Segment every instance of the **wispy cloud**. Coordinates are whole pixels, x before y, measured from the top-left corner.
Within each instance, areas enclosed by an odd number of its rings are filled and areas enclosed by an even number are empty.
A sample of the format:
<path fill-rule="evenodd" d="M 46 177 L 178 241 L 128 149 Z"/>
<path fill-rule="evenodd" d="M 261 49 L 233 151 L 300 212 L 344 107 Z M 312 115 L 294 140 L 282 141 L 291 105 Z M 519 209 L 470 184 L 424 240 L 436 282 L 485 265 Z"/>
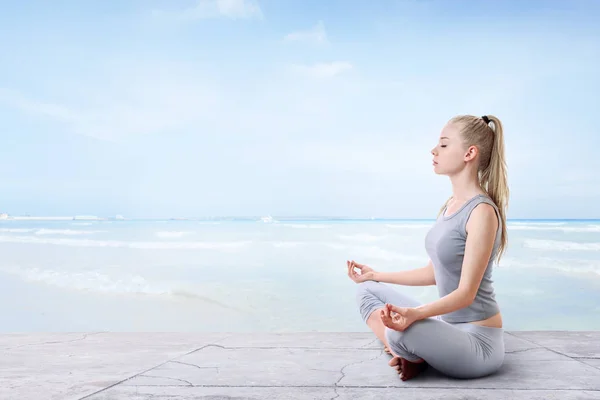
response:
<path fill-rule="evenodd" d="M 322 44 L 327 43 L 328 40 L 324 25 L 322 21 L 319 21 L 315 26 L 307 30 L 300 31 L 296 31 L 288 34 L 284 37 L 284 41 L 293 42 L 291 41 L 304 42 L 309 42 L 313 43 Z"/>
<path fill-rule="evenodd" d="M 199 0 L 197 4 L 193 7 L 178 11 L 154 10 L 153 15 L 160 17 L 174 18 L 180 20 L 196 20 L 218 18 L 240 19 L 263 18 L 262 10 L 256 0 Z"/>
<path fill-rule="evenodd" d="M 291 70 L 296 73 L 310 77 L 317 78 L 331 78 L 341 74 L 353 68 L 353 66 L 351 63 L 343 61 L 336 61 L 334 62 L 322 63 L 318 63 L 311 65 L 303 65 L 295 64 L 291 66 Z"/>
<path fill-rule="evenodd" d="M 212 90 L 208 84 L 201 83 L 198 77 L 186 72 L 185 68 L 170 66 L 154 68 L 119 64 L 108 79 L 100 86 L 78 80 L 72 83 L 73 87 L 85 87 L 86 98 L 78 97 L 80 91 L 63 88 L 70 101 L 63 103 L 58 101 L 37 99 L 32 95 L 16 91 L 0 88 L 0 103 L 29 114 L 49 119 L 67 126 L 74 133 L 105 140 L 117 140 L 128 136 L 167 132 L 188 128 L 197 122 L 210 119 L 219 98 L 216 90 Z"/>
<path fill-rule="evenodd" d="M 79 115 L 63 105 L 48 103 L 30 99 L 23 95 L 22 93 L 4 88 L 0 88 L 0 103 L 29 113 L 41 115 L 61 122 L 70 123 L 77 123 L 80 119 Z"/>

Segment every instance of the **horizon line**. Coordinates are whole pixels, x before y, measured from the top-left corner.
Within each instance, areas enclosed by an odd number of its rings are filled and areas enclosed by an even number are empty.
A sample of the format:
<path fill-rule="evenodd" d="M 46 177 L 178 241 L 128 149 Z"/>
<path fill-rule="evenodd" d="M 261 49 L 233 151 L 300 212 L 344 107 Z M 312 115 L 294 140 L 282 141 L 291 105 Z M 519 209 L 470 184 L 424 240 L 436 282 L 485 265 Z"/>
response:
<path fill-rule="evenodd" d="M 120 214 L 113 216 L 99 216 L 90 214 L 84 215 L 32 215 L 28 214 L 20 215 L 12 215 L 5 213 L 0 213 L 5 217 L 0 217 L 0 221 L 21 220 L 71 220 L 78 221 L 89 220 L 87 221 L 118 220 L 130 221 L 137 220 L 171 220 L 175 221 L 212 220 L 265 220 L 269 221 L 286 220 L 332 220 L 391 221 L 395 220 L 402 221 L 434 221 L 438 218 L 414 218 L 377 216 L 379 217 L 353 216 L 307 215 L 233 215 L 211 216 L 151 216 L 125 217 Z M 506 221 L 600 221 L 600 218 L 506 218 Z"/>

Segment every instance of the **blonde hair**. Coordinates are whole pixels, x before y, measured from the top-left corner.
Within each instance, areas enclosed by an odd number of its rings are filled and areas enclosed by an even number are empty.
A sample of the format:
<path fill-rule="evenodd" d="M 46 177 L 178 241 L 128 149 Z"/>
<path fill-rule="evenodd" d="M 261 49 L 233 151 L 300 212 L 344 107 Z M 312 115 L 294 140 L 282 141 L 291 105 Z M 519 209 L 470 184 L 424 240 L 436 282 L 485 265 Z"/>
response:
<path fill-rule="evenodd" d="M 479 158 L 478 175 L 481 188 L 488 194 L 498 208 L 501 222 L 501 241 L 495 258 L 498 263 L 507 246 L 506 212 L 510 194 L 508 186 L 507 169 L 505 158 L 503 125 L 496 116 L 490 115 L 479 117 L 468 115 L 460 115 L 451 119 L 449 123 L 457 124 L 460 128 L 460 133 L 466 146 L 476 146 L 479 151 Z M 440 211 L 440 215 L 447 205 L 449 198 Z"/>

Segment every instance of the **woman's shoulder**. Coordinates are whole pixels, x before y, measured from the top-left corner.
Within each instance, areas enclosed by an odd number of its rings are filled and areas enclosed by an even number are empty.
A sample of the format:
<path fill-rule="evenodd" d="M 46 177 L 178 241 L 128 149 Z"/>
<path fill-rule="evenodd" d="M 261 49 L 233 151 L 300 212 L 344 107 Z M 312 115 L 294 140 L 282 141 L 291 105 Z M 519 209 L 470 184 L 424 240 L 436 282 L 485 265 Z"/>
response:
<path fill-rule="evenodd" d="M 475 230 L 479 232 L 496 232 L 499 224 L 498 211 L 496 204 L 494 203 L 492 199 L 486 196 L 482 196 L 473 206 L 465 226 L 467 233 Z"/>

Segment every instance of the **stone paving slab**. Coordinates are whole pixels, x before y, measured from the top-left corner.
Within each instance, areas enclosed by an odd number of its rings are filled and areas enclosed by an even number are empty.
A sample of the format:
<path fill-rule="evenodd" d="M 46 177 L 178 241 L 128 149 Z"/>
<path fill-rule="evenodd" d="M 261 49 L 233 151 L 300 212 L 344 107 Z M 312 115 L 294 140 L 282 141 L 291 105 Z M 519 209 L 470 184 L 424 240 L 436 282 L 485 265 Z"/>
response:
<path fill-rule="evenodd" d="M 512 335 L 550 349 L 564 355 L 575 358 L 600 358 L 600 331 L 581 332 L 567 331 L 526 331 L 522 332 L 513 332 Z"/>
<path fill-rule="evenodd" d="M 171 359 L 199 348 L 209 343 L 218 343 L 226 334 L 196 335 L 191 334 L 163 333 L 73 333 L 53 334 L 0 334 L 0 400 L 77 400 L 85 396 L 96 392 Z"/>
<path fill-rule="evenodd" d="M 416 387 L 394 388 L 365 387 L 361 388 L 320 388 L 308 387 L 274 388 L 252 387 L 152 387 L 148 386 L 132 387 L 117 386 L 95 396 L 92 400 L 282 400 L 401 400 L 408 399 L 431 400 L 472 400 L 476 399 L 495 400 L 513 399 L 518 400 L 596 400 L 600 399 L 600 394 L 596 392 L 565 390 L 497 390 L 428 388 Z"/>
<path fill-rule="evenodd" d="M 600 399 L 600 359 L 597 355 L 600 332 L 506 332 L 506 357 L 504 365 L 496 374 L 479 379 L 465 380 L 448 378 L 431 369 L 411 381 L 402 382 L 395 371 L 386 364 L 391 357 L 383 352 L 381 343 L 370 333 L 201 334 L 153 333 L 121 333 L 0 335 L 0 399 L 38 400 L 179 399 L 396 399 L 462 399 L 495 398 L 536 399 Z"/>

